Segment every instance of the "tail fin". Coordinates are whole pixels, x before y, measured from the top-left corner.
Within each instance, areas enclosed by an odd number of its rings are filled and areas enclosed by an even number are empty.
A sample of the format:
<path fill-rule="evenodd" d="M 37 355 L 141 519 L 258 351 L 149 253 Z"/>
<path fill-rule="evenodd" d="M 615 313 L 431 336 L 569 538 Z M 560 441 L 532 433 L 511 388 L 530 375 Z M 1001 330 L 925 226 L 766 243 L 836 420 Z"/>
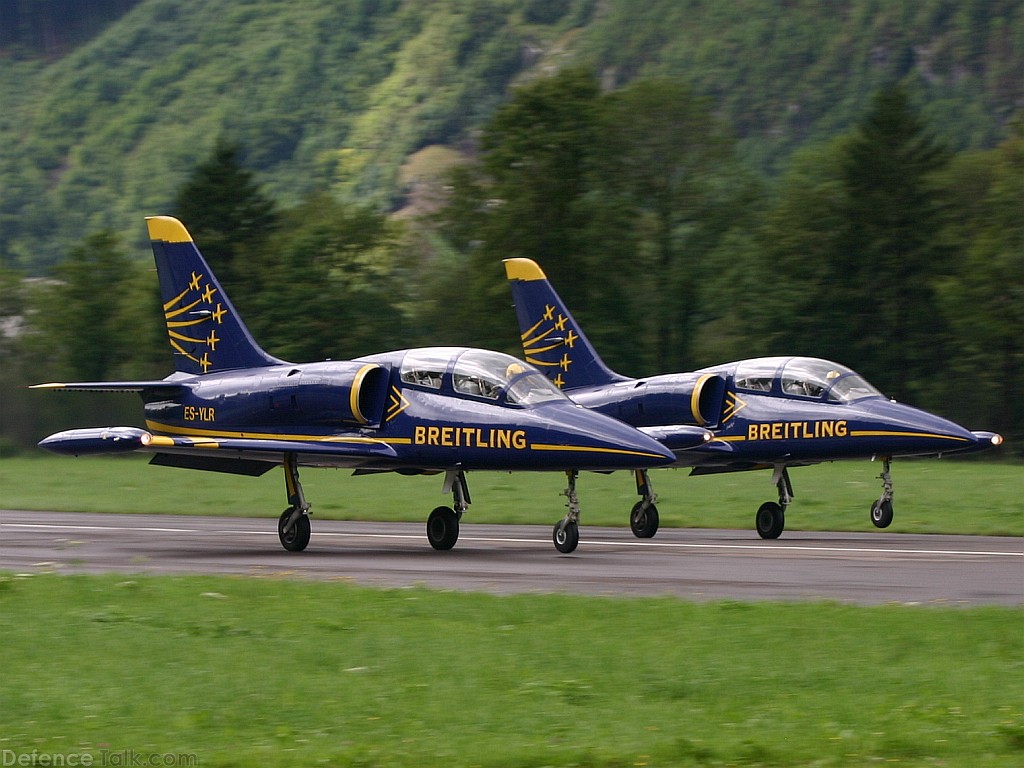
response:
<path fill-rule="evenodd" d="M 504 260 L 507 277 L 512 291 L 525 359 L 543 371 L 558 387 L 568 390 L 629 380 L 607 368 L 538 265 L 530 259 L 515 258 Z"/>
<path fill-rule="evenodd" d="M 164 216 L 146 218 L 157 269 L 169 342 L 175 353 L 175 369 L 188 374 L 203 374 L 217 371 L 282 364 L 257 345 L 185 228 L 176 218 Z"/>

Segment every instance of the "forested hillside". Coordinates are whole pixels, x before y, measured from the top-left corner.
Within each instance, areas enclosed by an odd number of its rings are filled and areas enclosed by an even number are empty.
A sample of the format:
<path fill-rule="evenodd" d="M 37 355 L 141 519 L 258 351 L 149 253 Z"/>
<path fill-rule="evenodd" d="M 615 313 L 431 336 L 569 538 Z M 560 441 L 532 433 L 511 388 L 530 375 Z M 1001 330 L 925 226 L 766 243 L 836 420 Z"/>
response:
<path fill-rule="evenodd" d="M 44 274 L 90 228 L 108 227 L 139 238 L 141 214 L 167 208 L 176 188 L 221 136 L 237 142 L 275 200 L 291 204 L 316 187 L 393 210 L 405 202 L 399 170 L 409 155 L 430 145 L 470 148 L 474 132 L 507 96 L 510 85 L 576 62 L 599 72 L 603 88 L 619 87 L 639 77 L 680 77 L 706 98 L 740 139 L 739 154 L 758 171 L 780 172 L 795 146 L 828 138 L 852 125 L 878 87 L 902 78 L 938 132 L 956 148 L 993 146 L 1024 101 L 1024 6 L 1020 0 L 921 0 L 917 2 L 745 2 L 585 0 L 349 0 L 345 1 L 215 0 L 199 3 L 68 0 L 12 0 L 0 16 L 0 263 Z"/>
<path fill-rule="evenodd" d="M 64 0 L 84 32 L 68 50 L 28 44 L 20 31 L 0 62 L 0 450 L 77 421 L 127 423 L 23 388 L 32 381 L 154 378 L 171 372 L 142 218 L 151 213 L 177 214 L 187 225 L 262 345 L 288 360 L 341 359 L 407 345 L 466 344 L 519 352 L 501 259 L 524 256 L 540 262 L 612 367 L 634 377 L 769 354 L 812 354 L 851 365 L 887 394 L 981 429 L 1001 431 L 1018 452 L 1024 434 L 1024 216 L 1024 0 L 814 3 L 587 0 L 309 0 L 101 3 L 103 25 L 81 22 L 82 4 Z"/>

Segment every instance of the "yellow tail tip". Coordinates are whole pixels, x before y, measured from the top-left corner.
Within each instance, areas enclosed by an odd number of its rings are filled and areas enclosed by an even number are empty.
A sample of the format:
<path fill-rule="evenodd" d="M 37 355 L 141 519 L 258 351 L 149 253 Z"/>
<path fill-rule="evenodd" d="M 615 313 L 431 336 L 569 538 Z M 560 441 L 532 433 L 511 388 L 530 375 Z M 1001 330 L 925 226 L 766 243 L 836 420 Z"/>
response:
<path fill-rule="evenodd" d="M 530 281 L 547 279 L 541 268 L 532 259 L 522 258 L 503 259 L 508 280 L 519 280 Z"/>
<path fill-rule="evenodd" d="M 146 217 L 149 235 L 151 240 L 173 243 L 186 242 L 192 242 L 192 238 L 182 223 L 173 217 L 167 216 Z"/>

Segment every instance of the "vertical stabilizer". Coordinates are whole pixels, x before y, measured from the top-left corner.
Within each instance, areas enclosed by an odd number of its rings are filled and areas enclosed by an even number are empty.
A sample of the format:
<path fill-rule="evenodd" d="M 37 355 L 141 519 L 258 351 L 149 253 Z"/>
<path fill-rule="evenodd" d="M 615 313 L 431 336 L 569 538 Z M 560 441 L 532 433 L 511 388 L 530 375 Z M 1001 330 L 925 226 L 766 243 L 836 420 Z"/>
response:
<path fill-rule="evenodd" d="M 201 374 L 234 369 L 275 365 L 283 363 L 269 355 L 257 345 L 182 223 L 173 217 L 158 216 L 146 218 L 156 264 L 169 342 L 175 354 L 175 369 L 182 373 Z"/>
<path fill-rule="evenodd" d="M 568 390 L 628 380 L 607 367 L 591 344 L 538 265 L 530 259 L 517 258 L 504 260 L 507 277 L 512 291 L 525 359 L 540 369 L 559 387 Z"/>

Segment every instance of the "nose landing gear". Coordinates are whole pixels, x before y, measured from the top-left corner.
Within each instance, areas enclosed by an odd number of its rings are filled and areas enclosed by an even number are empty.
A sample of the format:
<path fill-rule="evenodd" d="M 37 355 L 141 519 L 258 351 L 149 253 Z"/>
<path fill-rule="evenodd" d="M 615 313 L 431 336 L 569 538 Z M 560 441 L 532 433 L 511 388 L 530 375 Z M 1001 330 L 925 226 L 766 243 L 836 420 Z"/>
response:
<path fill-rule="evenodd" d="M 871 520 L 876 528 L 887 528 L 893 520 L 893 506 L 892 501 L 894 494 L 890 470 L 891 459 L 886 456 L 883 460 L 883 472 L 878 476 L 883 482 L 883 492 L 880 498 L 873 503 L 871 509 Z"/>
<path fill-rule="evenodd" d="M 575 482 L 579 472 L 575 470 L 566 470 L 568 484 L 567 488 L 563 493 L 568 499 L 567 503 L 568 511 L 564 519 L 555 525 L 553 531 L 553 542 L 557 550 L 564 554 L 572 553 L 577 547 L 579 542 L 579 533 L 578 522 L 580 511 L 578 499 L 575 489 Z"/>

